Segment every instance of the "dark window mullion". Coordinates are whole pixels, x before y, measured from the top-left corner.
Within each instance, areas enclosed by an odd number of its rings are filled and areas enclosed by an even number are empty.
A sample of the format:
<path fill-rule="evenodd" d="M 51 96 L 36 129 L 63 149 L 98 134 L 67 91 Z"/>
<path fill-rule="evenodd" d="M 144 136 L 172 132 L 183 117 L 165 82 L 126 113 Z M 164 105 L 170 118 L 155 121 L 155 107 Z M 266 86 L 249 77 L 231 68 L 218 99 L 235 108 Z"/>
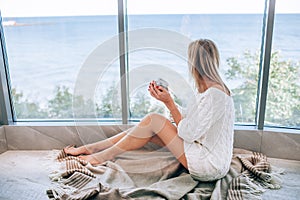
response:
<path fill-rule="evenodd" d="M 128 121 L 128 86 L 127 81 L 126 58 L 126 48 L 125 43 L 126 39 L 125 30 L 125 20 L 124 4 L 123 0 L 118 0 L 118 13 L 119 41 L 119 48 L 120 70 L 121 90 L 122 113 L 122 123 L 127 125 Z"/>
<path fill-rule="evenodd" d="M 266 33 L 263 62 L 262 68 L 259 75 L 260 79 L 259 90 L 258 102 L 257 111 L 257 126 L 259 130 L 263 130 L 264 124 L 266 106 L 267 96 L 268 87 L 269 75 L 270 63 L 272 48 L 273 26 L 274 26 L 275 6 L 275 0 L 269 0 L 268 15 Z"/>

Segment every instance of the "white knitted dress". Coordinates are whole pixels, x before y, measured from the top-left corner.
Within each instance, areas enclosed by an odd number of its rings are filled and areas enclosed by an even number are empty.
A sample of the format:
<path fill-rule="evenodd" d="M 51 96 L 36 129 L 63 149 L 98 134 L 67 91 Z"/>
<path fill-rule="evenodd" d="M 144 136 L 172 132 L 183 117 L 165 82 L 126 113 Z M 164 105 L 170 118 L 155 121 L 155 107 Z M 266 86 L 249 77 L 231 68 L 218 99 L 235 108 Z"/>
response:
<path fill-rule="evenodd" d="M 178 125 L 178 134 L 184 141 L 184 149 L 187 160 L 189 172 L 195 179 L 203 181 L 210 181 L 222 178 L 226 175 L 229 169 L 232 157 L 233 145 L 234 110 L 233 99 L 222 91 L 213 87 L 211 87 L 203 93 L 198 93 L 188 106 L 186 111 L 183 115 L 183 118 Z"/>

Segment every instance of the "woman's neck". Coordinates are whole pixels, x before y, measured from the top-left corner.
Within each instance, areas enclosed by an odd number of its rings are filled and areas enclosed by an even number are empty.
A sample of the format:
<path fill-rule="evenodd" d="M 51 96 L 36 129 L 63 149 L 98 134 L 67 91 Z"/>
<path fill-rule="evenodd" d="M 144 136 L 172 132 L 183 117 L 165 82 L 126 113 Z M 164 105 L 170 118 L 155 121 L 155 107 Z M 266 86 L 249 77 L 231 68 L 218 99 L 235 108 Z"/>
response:
<path fill-rule="evenodd" d="M 217 83 L 213 81 L 212 81 L 205 76 L 206 77 L 202 77 L 202 81 L 201 79 L 200 84 L 198 90 L 201 94 L 202 93 L 205 92 L 207 89 L 213 86 L 219 84 Z"/>
<path fill-rule="evenodd" d="M 202 93 L 204 92 L 211 87 L 213 87 L 217 88 L 226 93 L 226 94 L 230 96 L 230 91 L 228 89 L 224 88 L 225 87 L 217 82 L 213 81 L 206 77 L 203 77 L 200 83 L 198 90 L 201 94 Z"/>

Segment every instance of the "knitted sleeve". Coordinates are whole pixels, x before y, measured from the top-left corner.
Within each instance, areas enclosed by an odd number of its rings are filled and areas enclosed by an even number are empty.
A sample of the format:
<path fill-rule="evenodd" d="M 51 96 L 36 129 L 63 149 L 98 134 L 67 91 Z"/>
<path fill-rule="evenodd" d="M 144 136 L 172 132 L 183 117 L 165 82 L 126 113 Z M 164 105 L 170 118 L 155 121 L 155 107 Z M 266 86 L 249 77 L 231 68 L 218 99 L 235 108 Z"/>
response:
<path fill-rule="evenodd" d="M 191 143 L 199 139 L 202 135 L 206 133 L 213 123 L 213 101 L 213 97 L 209 92 L 208 94 L 200 95 L 196 97 L 196 101 L 188 106 L 186 116 L 179 122 L 178 127 L 178 135 L 186 141 Z"/>

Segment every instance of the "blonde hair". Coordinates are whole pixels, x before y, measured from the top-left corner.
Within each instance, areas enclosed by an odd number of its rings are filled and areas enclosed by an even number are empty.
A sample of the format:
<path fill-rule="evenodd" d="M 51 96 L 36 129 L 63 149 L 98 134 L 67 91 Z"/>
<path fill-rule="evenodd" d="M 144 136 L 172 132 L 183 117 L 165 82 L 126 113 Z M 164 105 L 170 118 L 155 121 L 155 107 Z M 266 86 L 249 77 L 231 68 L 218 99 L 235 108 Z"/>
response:
<path fill-rule="evenodd" d="M 214 42 L 208 39 L 201 39 L 191 42 L 188 48 L 188 63 L 191 75 L 192 75 L 195 81 L 198 91 L 201 92 L 205 91 L 208 88 L 203 78 L 206 77 L 210 80 L 220 85 L 230 94 L 230 91 L 223 81 L 218 72 L 220 60 L 218 50 Z"/>

